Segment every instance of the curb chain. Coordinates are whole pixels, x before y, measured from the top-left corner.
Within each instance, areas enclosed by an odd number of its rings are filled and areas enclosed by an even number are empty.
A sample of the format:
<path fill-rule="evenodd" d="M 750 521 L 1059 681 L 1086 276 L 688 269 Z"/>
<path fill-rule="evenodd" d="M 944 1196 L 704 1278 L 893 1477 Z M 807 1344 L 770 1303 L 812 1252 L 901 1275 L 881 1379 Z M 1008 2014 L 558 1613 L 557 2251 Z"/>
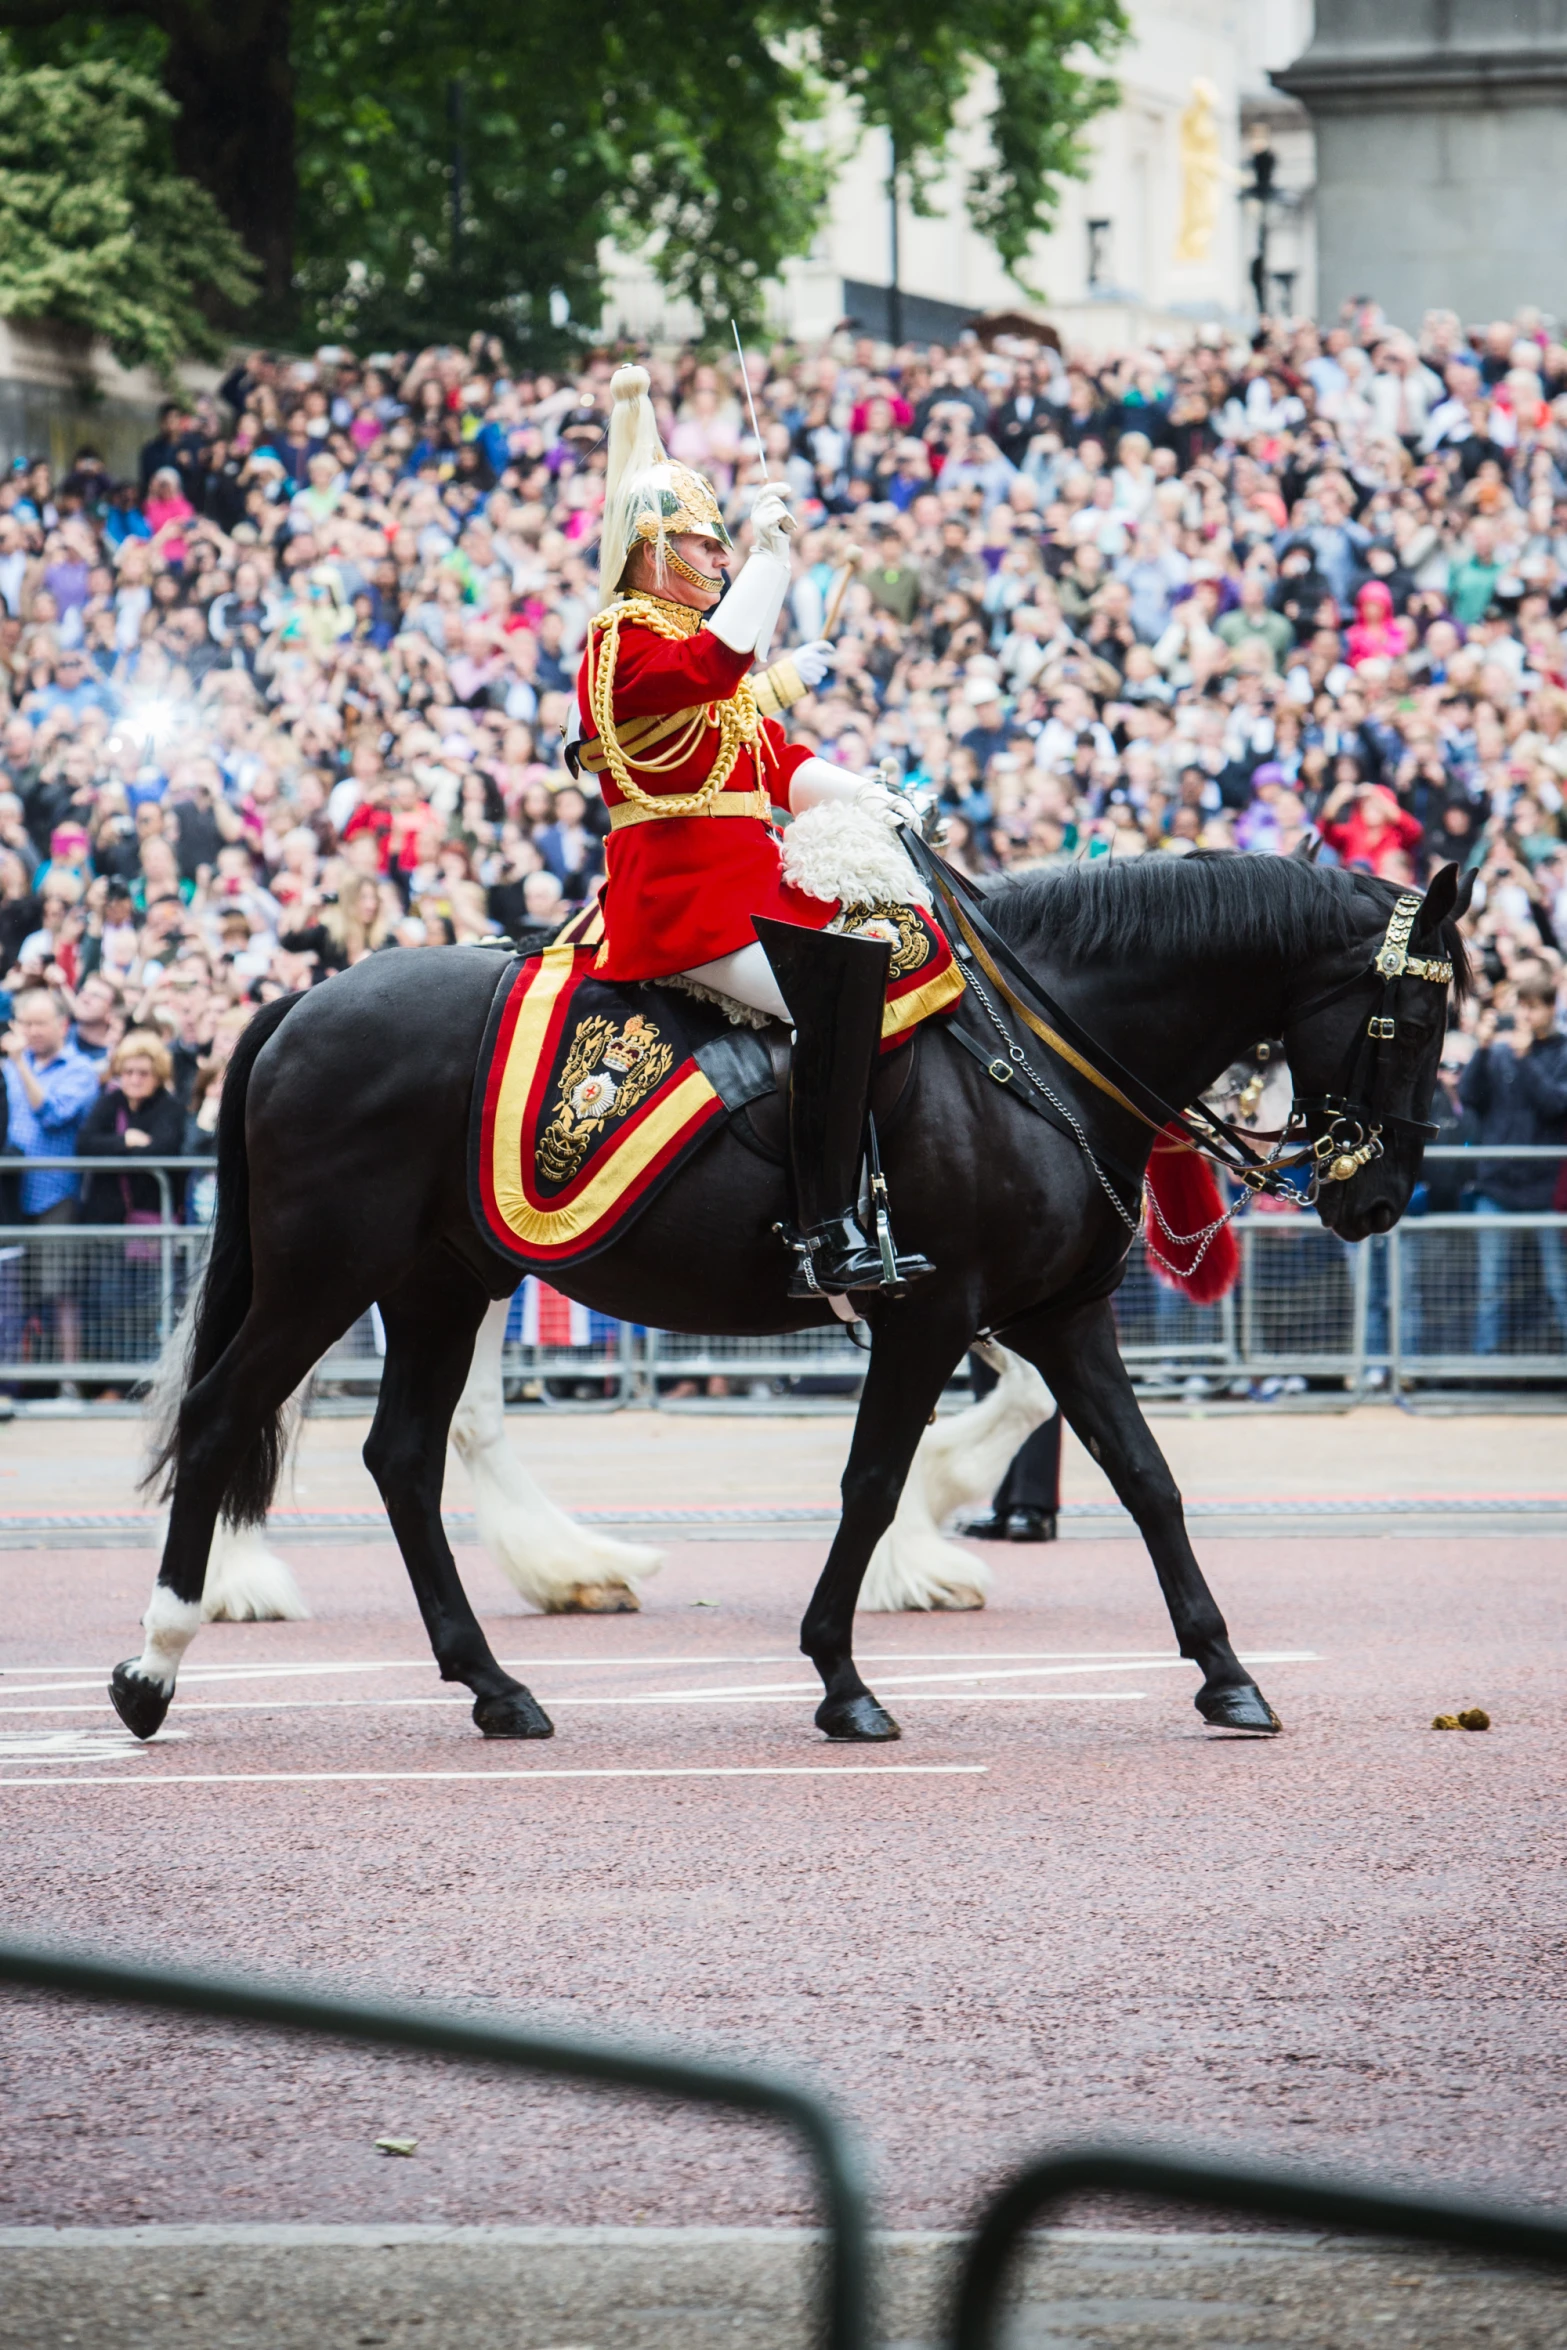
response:
<path fill-rule="evenodd" d="M 1176 1233 L 1169 1225 L 1148 1185 L 1140 1187 L 1140 1207 L 1150 1209 L 1164 1237 L 1182 1250 L 1195 1247 L 1196 1252 L 1187 1265 L 1175 1266 L 1163 1253 L 1146 1229 L 1144 1216 L 1132 1216 L 1100 1164 L 1077 1117 L 1034 1068 L 996 1010 L 972 966 L 963 975 L 1006 1048 L 1008 1059 L 1067 1123 L 1083 1155 L 1123 1225 L 1134 1239 L 1142 1229 L 1146 1251 L 1166 1272 L 1183 1279 L 1195 1272 L 1217 1236 L 1243 1209 L 1248 1195 L 1243 1191 L 1215 1221 L 1190 1236 Z"/>

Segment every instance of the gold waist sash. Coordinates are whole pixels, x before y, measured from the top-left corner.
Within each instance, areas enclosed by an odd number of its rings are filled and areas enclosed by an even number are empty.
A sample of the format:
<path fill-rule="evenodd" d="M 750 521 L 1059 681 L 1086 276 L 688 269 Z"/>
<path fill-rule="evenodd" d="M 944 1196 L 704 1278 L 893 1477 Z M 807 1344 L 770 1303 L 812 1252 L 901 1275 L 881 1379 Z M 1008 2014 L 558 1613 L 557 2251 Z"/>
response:
<path fill-rule="evenodd" d="M 758 789 L 742 792 L 723 792 L 713 800 L 698 818 L 692 818 L 678 810 L 671 812 L 674 820 L 700 821 L 708 817 L 745 817 L 766 822 L 770 820 L 771 808 L 767 793 Z M 624 802 L 609 809 L 611 830 L 615 831 L 654 821 L 667 820 L 663 810 Z"/>

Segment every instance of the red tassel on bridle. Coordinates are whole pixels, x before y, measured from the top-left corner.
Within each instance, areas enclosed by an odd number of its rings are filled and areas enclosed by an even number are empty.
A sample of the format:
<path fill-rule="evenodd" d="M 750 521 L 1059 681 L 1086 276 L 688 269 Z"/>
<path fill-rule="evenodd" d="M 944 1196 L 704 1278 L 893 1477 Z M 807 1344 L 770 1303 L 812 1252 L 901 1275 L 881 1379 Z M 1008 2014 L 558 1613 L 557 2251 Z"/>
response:
<path fill-rule="evenodd" d="M 1156 1278 L 1198 1304 L 1218 1303 L 1235 1285 L 1240 1273 L 1240 1252 L 1232 1225 L 1225 1221 L 1204 1245 L 1204 1236 L 1225 1214 L 1225 1204 L 1211 1165 L 1193 1149 L 1175 1126 L 1166 1126 L 1154 1144 L 1146 1177 L 1150 1201 L 1144 1215 L 1149 1267 Z"/>

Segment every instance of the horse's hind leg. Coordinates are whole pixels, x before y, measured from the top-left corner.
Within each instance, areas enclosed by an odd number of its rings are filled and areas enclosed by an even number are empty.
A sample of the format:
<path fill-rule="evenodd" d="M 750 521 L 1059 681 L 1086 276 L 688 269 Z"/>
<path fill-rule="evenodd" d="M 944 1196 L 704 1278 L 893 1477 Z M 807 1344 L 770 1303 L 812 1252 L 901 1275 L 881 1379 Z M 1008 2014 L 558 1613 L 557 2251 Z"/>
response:
<path fill-rule="evenodd" d="M 253 1303 L 231 1344 L 180 1403 L 178 1462 L 160 1570 L 144 1620 L 144 1645 L 140 1656 L 116 1666 L 109 1685 L 110 1698 L 125 1725 L 139 1738 L 151 1738 L 168 1713 L 182 1656 L 200 1625 L 207 1564 L 219 1515 L 233 1482 L 321 1354 L 353 1319 L 353 1310 L 321 1294 L 313 1314 L 276 1315 Z"/>
<path fill-rule="evenodd" d="M 488 1302 L 476 1279 L 438 1251 L 430 1251 L 398 1289 L 380 1300 L 387 1345 L 378 1405 L 363 1455 L 381 1493 L 443 1678 L 463 1682 L 474 1692 L 473 1719 L 488 1737 L 546 1738 L 554 1726 L 525 1687 L 505 1672 L 494 1658 L 462 1586 L 440 1516 L 449 1428 L 467 1377 L 474 1341 Z"/>
<path fill-rule="evenodd" d="M 471 1479 L 480 1543 L 517 1591 L 544 1612 L 633 1613 L 640 1607 L 636 1578 L 657 1572 L 661 1554 L 649 1547 L 622 1542 L 579 1524 L 550 1500 L 509 1441 L 504 1410 L 503 1346 L 510 1299 L 491 1306 L 481 1324 L 468 1377 L 452 1423 L 450 1442 Z"/>
<path fill-rule="evenodd" d="M 1046 1309 L 1004 1330 L 1005 1343 L 1038 1366 L 1070 1425 L 1104 1470 L 1120 1500 L 1135 1519 L 1153 1561 L 1182 1654 L 1197 1663 L 1205 1678 L 1193 1703 L 1211 1726 L 1270 1734 L 1282 1726 L 1230 1644 L 1225 1621 L 1208 1588 L 1187 1536 L 1180 1492 L 1139 1407 L 1119 1351 L 1110 1304 L 1104 1300 L 1053 1318 Z"/>

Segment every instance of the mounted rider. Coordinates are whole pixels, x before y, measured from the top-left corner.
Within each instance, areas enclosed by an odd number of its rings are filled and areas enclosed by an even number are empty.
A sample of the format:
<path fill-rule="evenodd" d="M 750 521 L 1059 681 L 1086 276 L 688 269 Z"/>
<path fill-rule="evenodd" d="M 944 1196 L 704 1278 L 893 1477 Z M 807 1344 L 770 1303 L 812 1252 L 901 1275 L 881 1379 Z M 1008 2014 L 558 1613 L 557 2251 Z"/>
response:
<path fill-rule="evenodd" d="M 798 1222 L 791 1296 L 834 1294 L 892 1286 L 857 1217 L 871 1075 L 879 1047 L 890 949 L 883 943 L 829 931 L 839 899 L 810 893 L 786 876 L 773 805 L 796 815 L 836 802 L 872 821 L 872 863 L 895 857 L 896 804 L 884 788 L 788 742 L 772 711 L 799 697 L 829 666 L 824 645 L 760 674 L 792 579 L 786 535 L 793 527 L 783 486 L 764 483 L 750 512 L 754 549 L 726 585 L 735 553 L 710 481 L 664 453 L 643 369 L 633 365 L 615 373 L 600 557 L 601 608 L 592 621 L 578 682 L 579 762 L 598 776 L 610 819 L 599 973 L 616 982 L 679 978 L 794 1027 L 789 1133 Z M 897 1286 L 932 1270 L 923 1256 L 898 1257 Z"/>

